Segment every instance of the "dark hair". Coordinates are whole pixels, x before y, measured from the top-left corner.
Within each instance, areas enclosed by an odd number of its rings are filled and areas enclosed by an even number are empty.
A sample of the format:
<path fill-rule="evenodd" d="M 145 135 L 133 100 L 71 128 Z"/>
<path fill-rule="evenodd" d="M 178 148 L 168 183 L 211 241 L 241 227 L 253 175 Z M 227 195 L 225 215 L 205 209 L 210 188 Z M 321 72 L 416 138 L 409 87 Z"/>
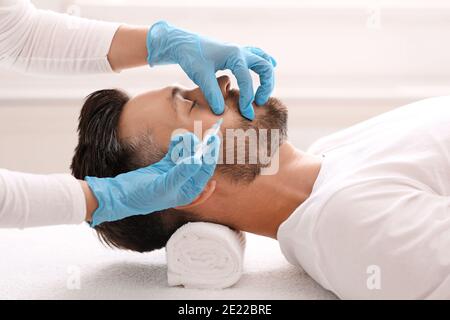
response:
<path fill-rule="evenodd" d="M 119 174 L 152 164 L 158 161 L 164 156 L 163 147 L 154 142 L 152 132 L 146 132 L 140 136 L 124 139 L 120 138 L 118 132 L 119 120 L 124 107 L 129 100 L 128 95 L 122 91 L 115 89 L 96 91 L 87 97 L 81 111 L 78 129 L 79 139 L 71 165 L 73 175 L 79 179 L 83 179 L 87 176 L 104 177 L 113 177 Z M 100 239 L 109 246 L 143 252 L 161 248 L 165 245 L 172 234 L 180 227 L 189 222 L 209 220 L 205 217 L 197 217 L 188 212 L 174 209 L 169 209 L 149 214 L 129 217 L 119 221 L 105 222 L 95 227 Z M 238 125 L 242 130 L 255 129 L 259 134 L 259 129 L 280 129 L 281 138 L 276 147 L 282 143 L 286 137 L 287 109 L 278 99 L 270 98 L 264 107 L 265 113 L 259 116 L 252 122 L 242 119 Z M 226 158 L 215 169 L 235 183 L 251 183 L 261 173 L 261 169 L 266 166 L 260 162 L 252 163 L 248 161 L 249 153 L 245 152 L 245 164 L 229 164 Z M 235 159 L 233 144 L 229 144 L 223 138 L 222 147 L 228 151 L 233 151 L 231 161 Z M 229 98 L 239 101 L 239 92 L 235 90 L 229 90 Z M 273 153 L 271 139 L 267 144 L 267 155 Z M 229 152 L 222 152 L 223 157 Z"/>
<path fill-rule="evenodd" d="M 96 91 L 87 97 L 81 111 L 79 118 L 78 135 L 79 139 L 71 165 L 72 174 L 78 179 L 83 179 L 87 176 L 106 177 L 113 177 L 119 174 L 159 161 L 163 155 L 157 146 L 152 144 L 151 140 L 146 140 L 147 164 L 142 164 L 142 158 L 136 153 L 136 145 L 133 141 L 121 140 L 118 135 L 118 125 L 120 116 L 124 106 L 129 100 L 129 96 L 122 91 L 114 89 Z M 111 222 L 105 222 L 95 227 L 100 240 L 111 247 L 134 250 L 140 252 L 150 251 L 164 247 L 172 234 L 180 227 L 186 223 L 197 220 L 188 213 L 173 209 L 164 210 L 145 215 L 128 217 L 122 220 Z"/>

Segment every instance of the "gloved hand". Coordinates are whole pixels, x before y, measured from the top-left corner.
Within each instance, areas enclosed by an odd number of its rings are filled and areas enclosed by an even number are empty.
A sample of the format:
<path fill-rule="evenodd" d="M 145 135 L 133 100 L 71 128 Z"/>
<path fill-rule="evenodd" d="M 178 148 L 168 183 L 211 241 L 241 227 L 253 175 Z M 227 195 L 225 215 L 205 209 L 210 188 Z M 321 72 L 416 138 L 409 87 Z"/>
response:
<path fill-rule="evenodd" d="M 274 87 L 274 73 L 273 69 L 276 65 L 276 60 L 260 49 L 252 47 L 240 47 L 232 44 L 222 43 L 206 38 L 172 26 L 161 20 L 152 26 L 147 35 L 148 62 L 151 66 L 165 64 L 179 64 L 185 72 L 201 89 L 214 113 L 221 114 L 224 110 L 224 100 L 215 76 L 215 71 L 230 69 L 237 79 L 240 92 L 240 99 L 239 103 L 241 114 L 248 119 L 254 120 L 254 112 L 252 104 L 255 96 L 255 104 L 262 105 L 267 102 Z M 260 85 L 254 97 L 252 80 L 249 69 L 257 73 L 260 78 Z"/>
<path fill-rule="evenodd" d="M 110 178 L 85 177 L 85 179 L 98 201 L 98 208 L 94 211 L 91 227 L 95 226 L 107 221 L 120 220 L 129 216 L 147 214 L 157 211 L 190 203 L 201 193 L 214 172 L 218 158 L 220 146 L 220 138 L 216 135 L 211 136 L 206 152 L 194 154 L 199 145 L 199 139 L 191 132 L 173 137 L 167 153 L 163 159 L 155 164 Z"/>

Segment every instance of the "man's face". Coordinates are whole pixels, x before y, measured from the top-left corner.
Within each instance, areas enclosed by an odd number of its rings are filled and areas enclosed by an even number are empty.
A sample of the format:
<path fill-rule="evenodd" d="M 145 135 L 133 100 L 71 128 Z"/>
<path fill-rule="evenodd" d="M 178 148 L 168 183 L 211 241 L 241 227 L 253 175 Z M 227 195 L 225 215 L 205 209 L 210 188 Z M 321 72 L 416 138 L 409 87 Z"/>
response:
<path fill-rule="evenodd" d="M 131 99 L 125 106 L 120 118 L 119 127 L 119 134 L 121 139 L 136 137 L 150 132 L 159 146 L 166 147 L 172 134 L 178 129 L 185 129 L 194 133 L 194 123 L 201 124 L 202 132 L 203 133 L 222 117 L 224 122 L 221 128 L 237 128 L 242 121 L 247 121 L 240 114 L 238 108 L 238 96 L 236 90 L 230 90 L 230 80 L 228 76 L 223 76 L 218 78 L 218 83 L 225 100 L 225 109 L 223 115 L 215 115 L 210 108 L 200 89 L 196 88 L 191 90 L 172 86 L 157 90 L 145 92 Z M 260 107 L 255 106 L 255 113 L 263 112 Z"/>
<path fill-rule="evenodd" d="M 229 129 L 242 129 L 247 132 L 250 128 L 259 135 L 253 142 L 257 147 L 256 153 L 261 150 L 260 140 L 272 134 L 271 129 L 276 129 L 279 133 L 280 143 L 284 140 L 286 133 L 286 127 L 287 111 L 281 102 L 276 99 L 272 98 L 263 106 L 255 106 L 255 120 L 251 122 L 242 117 L 238 109 L 239 91 L 230 88 L 230 80 L 228 76 L 222 76 L 217 79 L 225 101 L 224 113 L 218 116 L 213 113 L 199 88 L 188 90 L 173 86 L 139 95 L 132 99 L 125 105 L 119 120 L 119 139 L 136 139 L 142 142 L 151 137 L 152 142 L 158 146 L 158 151 L 166 152 L 171 136 L 178 133 L 182 130 L 193 132 L 201 138 L 219 119 L 223 117 L 222 132 L 222 149 L 227 151 L 222 151 L 218 167 L 219 171 L 226 172 L 229 177 L 233 176 L 237 179 L 251 181 L 266 164 L 259 162 L 259 155 L 251 159 L 258 159 L 254 162 L 250 161 L 250 150 L 249 143 L 250 138 L 246 140 L 241 156 L 237 156 L 238 152 L 236 148 L 238 143 L 228 141 Z M 146 160 L 146 156 L 142 156 L 142 167 L 153 162 Z M 272 144 L 267 144 L 267 154 L 272 154 Z M 260 129 L 267 129 L 264 137 L 260 133 Z M 236 152 L 228 156 L 228 149 Z M 147 155 L 155 151 L 142 152 Z M 139 150 L 146 150 L 139 146 Z M 242 163 L 236 159 L 243 159 Z"/>

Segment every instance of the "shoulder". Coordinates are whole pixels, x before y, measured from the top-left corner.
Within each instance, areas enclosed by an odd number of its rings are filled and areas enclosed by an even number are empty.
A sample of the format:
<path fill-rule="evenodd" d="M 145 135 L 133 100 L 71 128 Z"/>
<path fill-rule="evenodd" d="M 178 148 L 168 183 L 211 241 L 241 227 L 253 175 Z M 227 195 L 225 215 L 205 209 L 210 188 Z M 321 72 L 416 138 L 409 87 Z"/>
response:
<path fill-rule="evenodd" d="M 450 216 L 450 200 L 409 186 L 406 181 L 393 182 L 380 180 L 373 180 L 343 188 L 334 194 L 325 205 L 315 232 L 318 255 L 318 263 L 330 286 L 336 294 L 342 298 L 393 298 L 412 299 L 423 298 L 439 285 L 442 272 L 442 251 L 450 246 L 450 237 L 445 237 L 443 230 L 450 230 L 450 223 L 442 220 L 444 216 Z M 439 218 L 442 222 L 440 226 L 436 224 Z"/>

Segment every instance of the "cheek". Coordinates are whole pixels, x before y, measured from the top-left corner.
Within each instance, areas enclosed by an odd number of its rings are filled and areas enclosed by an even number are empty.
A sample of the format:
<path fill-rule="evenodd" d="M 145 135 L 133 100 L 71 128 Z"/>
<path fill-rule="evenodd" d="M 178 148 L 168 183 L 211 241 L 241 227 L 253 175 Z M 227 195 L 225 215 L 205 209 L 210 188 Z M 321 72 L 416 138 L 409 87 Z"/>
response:
<path fill-rule="evenodd" d="M 220 116 L 213 115 L 211 111 L 193 110 L 190 115 L 190 117 L 185 126 L 188 131 L 194 132 L 197 136 L 201 137 L 205 131 L 212 127 L 220 118 Z"/>
<path fill-rule="evenodd" d="M 239 123 L 240 114 L 237 113 L 232 110 L 227 110 L 221 115 L 217 115 L 213 114 L 210 110 L 205 111 L 203 110 L 193 110 L 190 117 L 189 121 L 186 125 L 186 129 L 192 132 L 195 132 L 197 136 L 201 136 L 216 123 L 219 119 L 223 118 L 222 129 L 227 128 L 235 128 L 239 127 L 238 123 Z"/>
<path fill-rule="evenodd" d="M 161 124 L 159 124 L 152 127 L 152 131 L 151 135 L 155 142 L 165 150 L 168 148 L 173 130 L 169 127 Z"/>

